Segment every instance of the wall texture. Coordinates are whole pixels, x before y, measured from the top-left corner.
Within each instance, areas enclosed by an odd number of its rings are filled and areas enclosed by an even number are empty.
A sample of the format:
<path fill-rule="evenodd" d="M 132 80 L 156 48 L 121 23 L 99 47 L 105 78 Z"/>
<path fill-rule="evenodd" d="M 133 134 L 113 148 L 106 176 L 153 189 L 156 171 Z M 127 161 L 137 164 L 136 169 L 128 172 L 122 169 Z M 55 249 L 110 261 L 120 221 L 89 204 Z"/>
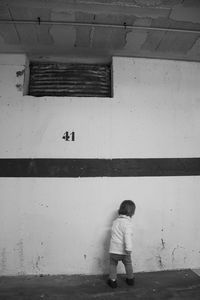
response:
<path fill-rule="evenodd" d="M 184 268 L 198 268 L 200 255 L 199 210 L 200 176 L 192 176 L 92 177 L 61 178 L 33 177 L 0 177 L 0 275 L 37 274 L 95 274 L 107 272 L 108 246 L 111 223 L 122 200 L 133 199 L 137 207 L 136 214 L 133 220 L 133 259 L 135 272 Z M 35 98 L 31 96 L 23 96 L 26 57 L 22 55 L 0 55 L 0 158 L 58 158 L 97 158 L 101 159 L 126 158 L 198 158 L 200 147 L 199 135 L 200 131 L 200 63 L 127 58 L 113 58 L 113 74 L 114 98 L 87 98 L 47 97 Z M 66 131 L 75 133 L 75 141 L 67 141 L 62 138 Z M 124 269 L 120 265 L 119 272 Z"/>

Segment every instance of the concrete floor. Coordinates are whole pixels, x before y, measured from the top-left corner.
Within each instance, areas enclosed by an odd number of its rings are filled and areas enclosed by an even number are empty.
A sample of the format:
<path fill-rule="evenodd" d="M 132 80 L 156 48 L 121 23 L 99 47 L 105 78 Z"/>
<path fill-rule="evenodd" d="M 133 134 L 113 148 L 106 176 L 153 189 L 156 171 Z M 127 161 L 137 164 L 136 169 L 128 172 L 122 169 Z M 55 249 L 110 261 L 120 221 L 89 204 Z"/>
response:
<path fill-rule="evenodd" d="M 178 300 L 180 299 L 195 300 L 200 299 L 200 277 L 191 270 L 184 270 L 180 271 L 170 271 L 146 273 L 136 273 L 136 283 L 134 287 L 127 286 L 124 280 L 126 276 L 120 275 L 118 279 L 119 288 L 112 290 L 106 283 L 107 276 L 66 276 L 62 275 L 56 276 L 28 276 L 6 277 L 0 277 L 0 300 L 34 300 L 38 299 L 43 300 L 79 300 L 98 299 L 103 300 L 111 299 L 115 300 L 120 299 L 135 299 L 150 300 L 155 299 L 159 300 L 166 299 Z"/>

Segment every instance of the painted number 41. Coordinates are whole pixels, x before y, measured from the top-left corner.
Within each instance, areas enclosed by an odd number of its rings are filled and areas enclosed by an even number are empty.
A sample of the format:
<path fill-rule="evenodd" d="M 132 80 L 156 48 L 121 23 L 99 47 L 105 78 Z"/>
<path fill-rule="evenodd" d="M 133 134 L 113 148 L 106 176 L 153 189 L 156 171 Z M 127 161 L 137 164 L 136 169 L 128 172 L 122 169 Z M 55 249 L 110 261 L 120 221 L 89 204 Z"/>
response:
<path fill-rule="evenodd" d="M 75 132 L 71 131 L 73 132 L 66 131 L 63 136 L 62 138 L 66 141 L 75 141 Z"/>

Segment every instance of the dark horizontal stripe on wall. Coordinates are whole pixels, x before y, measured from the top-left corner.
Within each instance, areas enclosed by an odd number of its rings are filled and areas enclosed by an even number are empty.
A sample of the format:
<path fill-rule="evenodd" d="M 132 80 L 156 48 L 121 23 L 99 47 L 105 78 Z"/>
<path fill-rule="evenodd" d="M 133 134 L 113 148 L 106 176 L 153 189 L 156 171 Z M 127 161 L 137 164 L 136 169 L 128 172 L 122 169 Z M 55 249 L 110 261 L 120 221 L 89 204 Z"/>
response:
<path fill-rule="evenodd" d="M 132 158 L 112 159 L 62 159 L 50 159 L 46 158 L 28 159 L 23 159 L 19 158 L 17 159 L 0 159 L 0 177 L 124 177 L 147 176 L 185 176 L 200 175 L 200 158 L 152 158 L 136 159 Z"/>

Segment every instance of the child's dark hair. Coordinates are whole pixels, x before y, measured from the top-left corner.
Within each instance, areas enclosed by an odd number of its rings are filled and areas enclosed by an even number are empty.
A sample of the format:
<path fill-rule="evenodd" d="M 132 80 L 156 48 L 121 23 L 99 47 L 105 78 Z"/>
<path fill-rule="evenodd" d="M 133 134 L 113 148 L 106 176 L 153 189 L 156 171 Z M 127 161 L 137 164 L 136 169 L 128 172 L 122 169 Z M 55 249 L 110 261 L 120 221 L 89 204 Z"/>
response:
<path fill-rule="evenodd" d="M 121 204 L 119 209 L 118 212 L 119 215 L 125 215 L 131 217 L 133 216 L 135 211 L 136 207 L 135 203 L 131 200 L 124 200 Z"/>

